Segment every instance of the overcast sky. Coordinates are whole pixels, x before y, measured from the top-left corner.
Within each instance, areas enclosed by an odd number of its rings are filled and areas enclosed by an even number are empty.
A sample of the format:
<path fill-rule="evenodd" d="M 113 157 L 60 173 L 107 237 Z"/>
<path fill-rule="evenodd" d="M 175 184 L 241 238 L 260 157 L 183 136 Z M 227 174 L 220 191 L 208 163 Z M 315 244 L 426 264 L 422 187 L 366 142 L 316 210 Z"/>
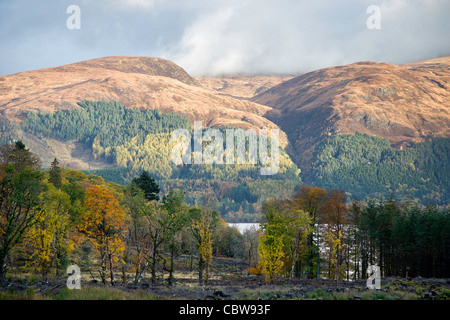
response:
<path fill-rule="evenodd" d="M 299 73 L 330 66 L 370 60 L 397 64 L 450 55 L 450 0 L 444 0 L 266 0 L 49 0 L 0 0 L 0 75 L 61 65 L 94 58 L 120 55 L 161 57 L 175 62 L 192 75 L 214 75 L 230 73 Z M 80 9 L 80 29 L 68 29 L 66 22 L 71 15 L 66 12 L 69 5 L 77 5 Z M 380 29 L 368 29 L 366 21 L 375 17 L 366 10 L 371 4 L 380 7 Z"/>

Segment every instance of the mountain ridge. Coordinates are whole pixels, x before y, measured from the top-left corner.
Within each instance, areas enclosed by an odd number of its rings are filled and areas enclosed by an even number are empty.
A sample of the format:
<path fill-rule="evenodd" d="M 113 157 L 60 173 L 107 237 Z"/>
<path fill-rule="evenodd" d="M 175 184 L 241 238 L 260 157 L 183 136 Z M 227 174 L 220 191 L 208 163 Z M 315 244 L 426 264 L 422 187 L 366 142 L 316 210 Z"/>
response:
<path fill-rule="evenodd" d="M 234 126 L 246 129 L 273 129 L 278 127 L 263 116 L 272 108 L 249 101 L 225 96 L 211 89 L 203 87 L 180 67 L 170 61 L 158 58 L 117 56 L 88 60 L 62 66 L 24 72 L 0 77 L 0 114 L 12 121 L 22 121 L 29 111 L 48 112 L 78 108 L 77 103 L 85 101 L 118 101 L 129 107 L 158 109 L 164 112 L 177 112 L 192 120 L 202 120 L 204 126 Z M 282 132 L 282 140 L 287 141 Z"/>
<path fill-rule="evenodd" d="M 434 138 L 450 136 L 450 56 L 421 62 L 399 65 L 371 62 L 358 62 L 347 65 L 321 69 L 304 74 L 282 83 L 252 98 L 252 101 L 273 107 L 265 116 L 278 125 L 286 132 L 295 151 L 297 163 L 304 169 L 307 165 L 314 146 L 325 137 L 334 134 L 353 134 L 357 132 L 370 134 L 382 138 L 388 138 L 394 147 L 408 147 L 409 143 L 426 141 Z"/>

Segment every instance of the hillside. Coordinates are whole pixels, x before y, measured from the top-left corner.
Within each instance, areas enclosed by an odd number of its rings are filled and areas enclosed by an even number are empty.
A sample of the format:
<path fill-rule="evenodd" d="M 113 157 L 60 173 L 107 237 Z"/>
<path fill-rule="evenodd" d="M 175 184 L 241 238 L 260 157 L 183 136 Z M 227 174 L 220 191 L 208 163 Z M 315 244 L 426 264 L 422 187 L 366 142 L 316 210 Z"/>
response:
<path fill-rule="evenodd" d="M 419 142 L 429 140 L 433 138 L 450 136 L 450 57 L 446 57 L 427 61 L 397 66 L 385 63 L 361 62 L 348 65 L 327 68 L 311 72 L 282 83 L 254 97 L 252 101 L 275 108 L 265 115 L 277 124 L 288 134 L 290 142 L 294 147 L 297 162 L 305 169 L 309 162 L 313 146 L 330 134 L 364 133 L 388 139 L 394 147 L 407 146 L 412 142 Z"/>
<path fill-rule="evenodd" d="M 215 90 L 204 87 L 177 65 L 165 59 L 145 57 L 126 57 L 120 56 L 94 59 L 57 67 L 19 73 L 0 77 L 0 120 L 21 122 L 31 110 L 40 113 L 52 113 L 58 111 L 79 109 L 78 103 L 86 101 L 117 101 L 129 108 L 150 109 L 158 109 L 164 113 L 175 112 L 186 117 L 191 121 L 202 120 L 204 127 L 232 126 L 249 129 L 279 128 L 263 116 L 272 108 L 248 101 L 221 95 Z M 20 136 L 28 146 L 42 158 L 45 165 L 49 165 L 55 155 L 74 169 L 100 169 L 112 166 L 92 156 L 90 147 L 73 141 L 61 141 L 49 138 L 44 141 L 24 132 L 18 132 Z M 285 134 L 280 132 L 280 144 L 286 147 L 287 140 Z"/>
<path fill-rule="evenodd" d="M 204 125 L 213 126 L 233 125 L 243 128 L 277 128 L 274 124 L 262 116 L 272 108 L 251 102 L 220 95 L 215 91 L 201 86 L 181 68 L 172 62 L 163 59 L 142 57 L 108 57 L 74 63 L 58 67 L 31 71 L 0 77 L 0 114 L 11 120 L 22 121 L 28 111 L 52 112 L 77 108 L 77 103 L 88 100 L 93 101 L 103 100 L 120 102 L 128 107 L 158 109 L 163 112 L 176 112 L 185 116 L 191 120 L 202 120 Z"/>
<path fill-rule="evenodd" d="M 217 91 L 222 94 L 238 98 L 249 99 L 281 83 L 289 80 L 293 78 L 293 75 L 257 75 L 239 74 L 237 75 L 226 75 L 218 77 L 209 77 L 205 76 L 196 78 L 197 81 L 203 86 Z"/>

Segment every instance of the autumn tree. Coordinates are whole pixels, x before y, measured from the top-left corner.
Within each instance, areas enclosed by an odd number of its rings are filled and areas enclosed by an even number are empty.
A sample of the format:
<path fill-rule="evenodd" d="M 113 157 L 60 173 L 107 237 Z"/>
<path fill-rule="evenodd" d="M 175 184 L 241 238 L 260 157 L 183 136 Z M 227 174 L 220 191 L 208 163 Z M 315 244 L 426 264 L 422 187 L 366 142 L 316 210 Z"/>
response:
<path fill-rule="evenodd" d="M 87 188 L 86 192 L 85 207 L 85 211 L 82 215 L 82 220 L 79 228 L 80 232 L 84 233 L 91 244 L 99 251 L 101 259 L 101 273 L 102 282 L 106 284 L 106 274 L 109 263 L 109 268 L 111 285 L 115 285 L 114 272 L 114 264 L 120 260 L 125 249 L 126 221 L 126 217 L 124 211 L 115 197 L 112 192 L 102 187 L 93 185 Z"/>
<path fill-rule="evenodd" d="M 183 202 L 184 196 L 182 193 L 173 192 L 164 199 L 163 203 L 148 203 L 149 212 L 146 216 L 147 222 L 147 237 L 151 247 L 150 255 L 145 258 L 149 263 L 151 271 L 151 278 L 152 282 L 156 282 L 156 275 L 157 265 L 161 260 L 165 266 L 165 259 L 162 255 L 165 246 L 170 251 L 170 264 L 167 270 L 169 270 L 169 283 L 171 284 L 173 280 L 173 259 L 175 252 L 176 241 L 174 238 L 177 232 L 182 228 L 185 215 L 185 206 Z"/>
<path fill-rule="evenodd" d="M 253 265 L 257 263 L 258 255 L 258 239 L 260 235 L 260 229 L 259 231 L 256 227 L 252 227 L 248 229 L 246 229 L 243 233 L 243 256 L 247 258 L 248 263 L 248 267 L 249 269 L 253 267 Z"/>
<path fill-rule="evenodd" d="M 290 278 L 299 277 L 302 273 L 302 268 L 307 257 L 308 249 L 308 240 L 314 228 L 311 225 L 311 218 L 308 212 L 301 210 L 291 210 L 289 215 L 287 218 L 287 231 L 286 235 L 288 239 L 287 243 L 290 256 L 291 269 L 289 273 Z M 308 274 L 310 270 L 306 269 Z"/>
<path fill-rule="evenodd" d="M 7 265 L 9 256 L 12 249 L 23 240 L 24 233 L 32 226 L 39 221 L 43 211 L 39 206 L 40 200 L 39 196 L 44 189 L 43 178 L 43 174 L 39 171 L 28 167 L 20 171 L 16 171 L 13 165 L 8 165 L 2 164 L 0 167 L 0 280 L 3 280 L 7 271 Z"/>
<path fill-rule="evenodd" d="M 291 200 L 283 200 L 275 199 L 266 202 L 263 209 L 265 219 L 262 225 L 264 233 L 261 239 L 261 252 L 263 269 L 267 272 L 268 281 L 272 281 L 274 276 L 281 272 L 278 268 L 280 264 L 281 257 L 283 257 L 283 266 L 290 278 L 300 276 L 307 252 L 307 240 L 313 229 L 311 226 L 311 219 L 310 214 L 302 210 L 295 210 Z M 281 252 L 279 246 L 282 245 Z"/>
<path fill-rule="evenodd" d="M 134 281 L 137 285 L 142 278 L 148 266 L 150 266 L 152 283 L 156 281 L 156 271 L 157 265 L 161 260 L 163 263 L 163 268 L 169 271 L 168 283 L 171 285 L 173 281 L 174 265 L 174 257 L 176 256 L 178 248 L 178 234 L 187 221 L 187 206 L 184 202 L 184 192 L 180 190 L 171 190 L 162 198 L 162 203 L 148 202 L 142 189 L 133 181 L 127 188 L 126 196 L 122 204 L 132 220 L 129 226 L 129 233 L 127 239 L 130 245 L 127 251 L 133 250 L 132 254 L 133 263 L 135 270 L 135 277 Z M 169 252 L 168 266 L 166 262 L 166 256 L 162 253 L 165 248 Z"/>
<path fill-rule="evenodd" d="M 340 256 L 339 254 L 342 250 L 342 231 L 338 231 L 336 234 L 329 229 L 327 229 L 324 234 L 325 242 L 327 248 L 328 262 L 328 275 L 330 279 L 336 279 L 336 283 L 341 277 L 341 264 L 339 260 Z"/>
<path fill-rule="evenodd" d="M 184 202 L 185 196 L 185 192 L 179 189 L 171 189 L 168 194 L 163 197 L 162 202 L 167 214 L 162 219 L 161 223 L 164 227 L 165 231 L 164 233 L 165 245 L 169 253 L 169 266 L 165 268 L 169 273 L 168 282 L 169 286 L 173 284 L 174 276 L 173 277 L 174 269 L 174 258 L 178 252 L 179 234 L 182 229 L 188 222 L 190 218 L 188 214 L 188 205 Z"/>
<path fill-rule="evenodd" d="M 314 224 L 318 222 L 320 217 L 320 210 L 326 195 L 327 195 L 327 190 L 317 187 L 309 186 L 300 186 L 300 189 L 294 197 L 292 206 L 293 205 L 294 209 L 300 209 L 305 211 L 309 213 L 311 217 L 312 221 L 310 221 Z"/>
<path fill-rule="evenodd" d="M 124 209 L 130 218 L 129 229 L 127 235 L 127 251 L 129 251 L 129 259 L 131 259 L 135 274 L 134 279 L 134 283 L 135 285 L 139 284 L 149 264 L 148 257 L 152 248 L 149 245 L 148 229 L 149 229 L 148 217 L 151 213 L 150 203 L 145 199 L 143 190 L 138 187 L 132 182 L 127 188 L 122 205 Z"/>
<path fill-rule="evenodd" d="M 56 275 L 58 275 L 58 269 L 62 264 L 63 260 L 67 259 L 70 253 L 73 249 L 73 243 L 69 237 L 69 233 L 72 226 L 69 213 L 71 204 L 69 195 L 60 190 L 56 189 L 53 185 L 49 185 L 47 191 L 41 195 L 42 199 L 42 206 L 44 209 L 36 224 L 29 228 L 26 234 L 25 246 L 31 250 L 28 265 L 45 277 L 49 274 L 53 267 Z"/>
<path fill-rule="evenodd" d="M 212 234 L 216 226 L 219 219 L 219 213 L 215 209 L 217 203 L 211 192 L 206 192 L 201 199 L 203 204 L 200 208 L 192 207 L 189 210 L 190 220 L 191 218 L 190 228 L 193 235 L 196 240 L 196 245 L 198 253 L 198 262 L 199 282 L 202 286 L 203 283 L 207 284 L 209 276 L 209 268 L 212 258 L 213 245 Z"/>
<path fill-rule="evenodd" d="M 203 210 L 203 214 L 200 220 L 197 220 L 196 222 L 198 230 L 198 243 L 199 265 L 199 282 L 202 283 L 204 277 L 205 285 L 209 284 L 208 283 L 209 277 L 209 267 L 211 263 L 212 257 L 212 229 L 209 221 L 208 213 L 205 214 L 205 210 Z M 204 269 L 205 273 L 203 274 Z"/>
<path fill-rule="evenodd" d="M 347 231 L 346 227 L 349 223 L 348 216 L 348 209 L 345 196 L 343 192 L 339 190 L 329 190 L 321 210 L 321 221 L 325 228 L 325 238 L 326 247 L 329 248 L 329 257 L 328 261 L 329 267 L 329 275 L 336 276 L 336 279 L 341 279 L 343 270 L 342 265 L 346 258 L 343 253 L 344 238 Z"/>
<path fill-rule="evenodd" d="M 321 208 L 327 192 L 326 190 L 318 187 L 306 186 L 300 186 L 300 189 L 294 197 L 292 201 L 292 206 L 294 210 L 301 210 L 308 213 L 311 219 L 310 227 L 312 228 L 312 232 L 309 233 L 307 241 L 307 251 L 305 255 L 306 263 L 306 269 L 308 278 L 313 278 L 319 276 L 318 268 L 320 264 L 320 251 L 317 244 L 319 240 L 319 225 Z"/>
<path fill-rule="evenodd" d="M 285 257 L 283 246 L 282 237 L 279 235 L 270 231 L 270 229 L 266 229 L 266 232 L 260 236 L 259 241 L 259 245 L 258 249 L 261 261 L 261 268 L 266 278 L 266 282 L 272 283 L 277 275 L 278 275 L 282 272 L 284 264 L 283 261 L 284 255 Z"/>
<path fill-rule="evenodd" d="M 131 219 L 130 230 L 130 237 L 135 249 L 135 255 L 134 262 L 136 270 L 135 279 L 135 284 L 139 283 L 148 265 L 150 264 L 152 282 L 156 281 L 156 270 L 158 261 L 163 261 L 163 266 L 169 273 L 168 281 L 170 286 L 173 282 L 174 264 L 174 258 L 177 254 L 178 234 L 187 222 L 188 218 L 187 209 L 187 205 L 184 201 L 184 192 L 180 190 L 170 190 L 168 194 L 163 197 L 161 204 L 157 203 L 148 203 L 144 196 L 144 192 L 133 181 L 128 188 L 127 197 L 124 201 L 124 205 L 127 211 L 129 211 Z M 168 267 L 166 264 L 166 259 L 162 252 L 165 247 L 169 254 L 169 258 Z"/>
<path fill-rule="evenodd" d="M 273 282 L 276 276 L 282 272 L 284 264 L 283 259 L 285 257 L 284 244 L 284 229 L 283 224 L 277 222 L 281 222 L 279 211 L 283 201 L 277 200 L 269 200 L 264 203 L 263 210 L 265 219 L 261 225 L 263 233 L 261 235 L 259 239 L 259 245 L 258 250 L 260 257 L 260 262 L 261 268 L 266 278 L 266 282 Z"/>

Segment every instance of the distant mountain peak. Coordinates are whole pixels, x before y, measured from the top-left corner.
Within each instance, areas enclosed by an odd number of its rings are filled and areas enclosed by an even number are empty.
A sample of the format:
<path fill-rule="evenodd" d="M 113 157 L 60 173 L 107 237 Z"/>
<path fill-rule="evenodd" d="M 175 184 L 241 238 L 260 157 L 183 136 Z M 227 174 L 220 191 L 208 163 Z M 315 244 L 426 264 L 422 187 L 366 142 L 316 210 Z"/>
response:
<path fill-rule="evenodd" d="M 197 81 L 193 78 L 182 68 L 176 64 L 168 60 L 154 57 L 146 57 L 142 56 L 138 57 L 126 56 L 111 56 L 107 57 L 99 58 L 79 62 L 63 66 L 56 68 L 61 70 L 74 67 L 83 67 L 107 69 L 128 73 L 133 73 L 154 76 L 162 76 L 178 80 L 189 85 L 198 85 Z"/>

